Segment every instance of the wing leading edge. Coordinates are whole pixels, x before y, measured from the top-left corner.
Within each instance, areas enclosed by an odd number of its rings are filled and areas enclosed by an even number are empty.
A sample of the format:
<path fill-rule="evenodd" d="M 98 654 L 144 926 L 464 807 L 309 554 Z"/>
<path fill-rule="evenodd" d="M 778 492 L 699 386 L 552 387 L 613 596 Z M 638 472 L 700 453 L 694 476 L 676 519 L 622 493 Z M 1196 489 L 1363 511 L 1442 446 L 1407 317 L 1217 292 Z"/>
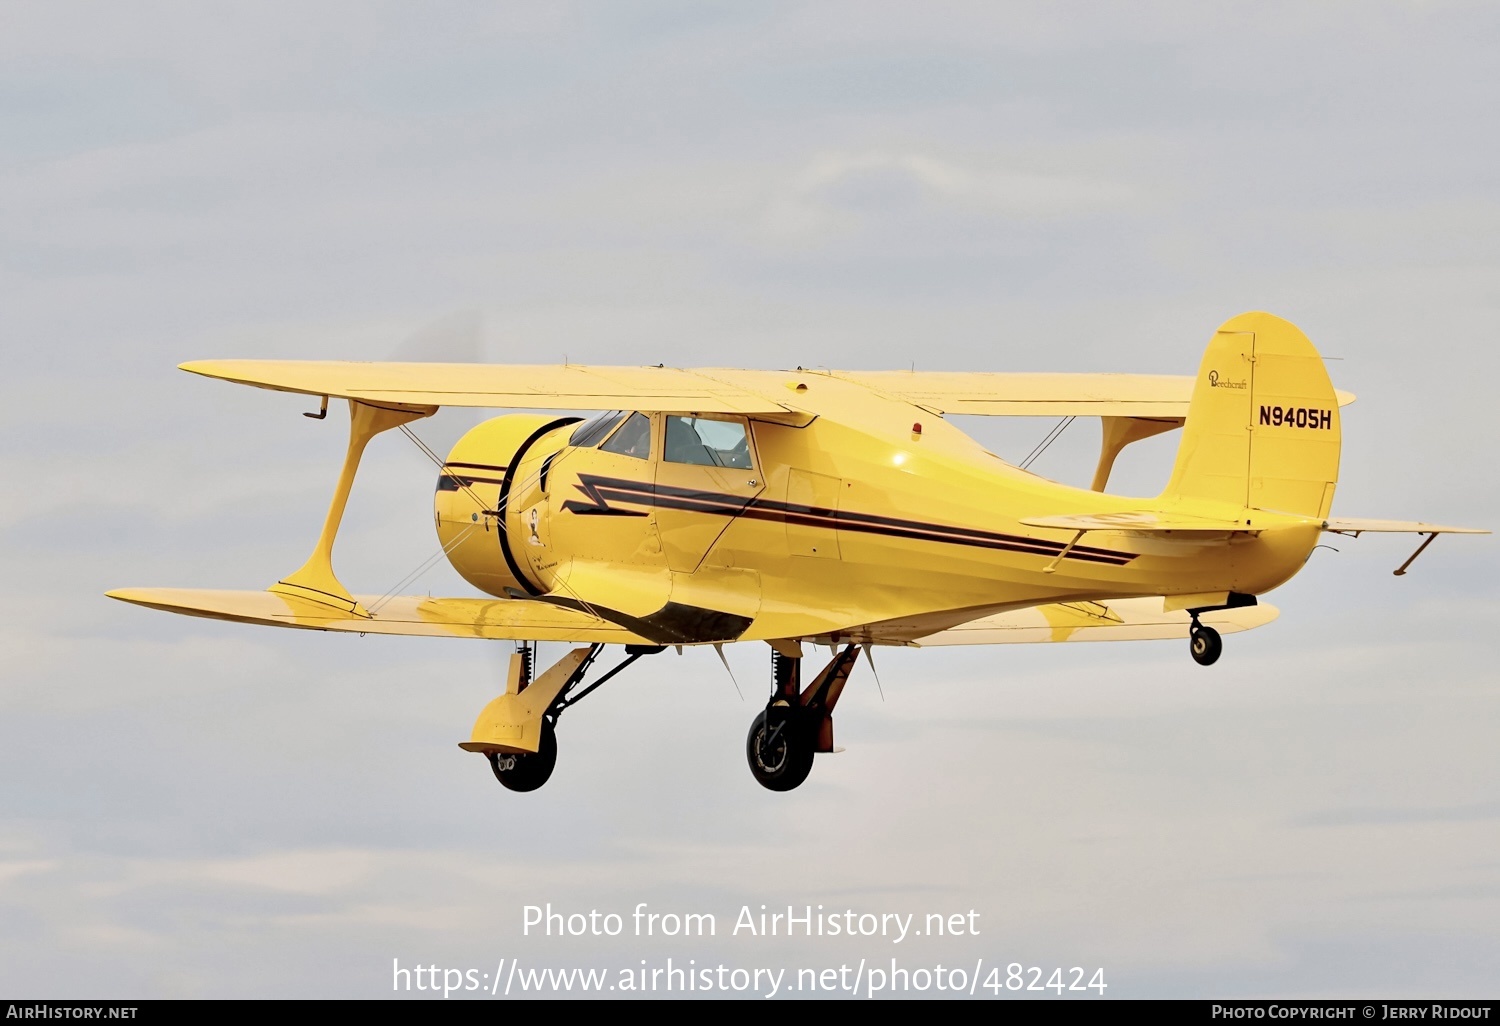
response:
<path fill-rule="evenodd" d="M 310 361 L 213 360 L 182 363 L 181 369 L 201 375 L 272 390 L 349 399 L 370 404 L 409 407 L 453 406 L 532 409 L 591 410 L 634 409 L 712 413 L 785 415 L 789 408 L 748 389 L 689 370 L 661 367 L 606 367 Z"/>

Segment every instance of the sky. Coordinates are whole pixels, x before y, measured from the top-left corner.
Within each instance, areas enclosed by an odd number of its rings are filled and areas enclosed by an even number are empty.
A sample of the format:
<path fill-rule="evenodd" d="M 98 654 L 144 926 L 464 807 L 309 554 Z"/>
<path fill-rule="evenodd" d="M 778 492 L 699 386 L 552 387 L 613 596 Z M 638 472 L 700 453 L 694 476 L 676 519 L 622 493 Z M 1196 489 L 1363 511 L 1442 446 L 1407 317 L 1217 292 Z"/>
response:
<path fill-rule="evenodd" d="M 787 997 L 800 969 L 963 966 L 979 998 L 1053 995 L 1005 990 L 1009 967 L 1101 971 L 1110 997 L 1494 996 L 1500 943 L 1500 691 L 1495 540 L 1442 538 L 1400 579 L 1409 538 L 1335 539 L 1269 599 L 1283 614 L 1201 669 L 1178 642 L 877 652 L 880 685 L 860 666 L 837 711 L 839 745 L 794 793 L 764 792 L 744 767 L 744 737 L 769 671 L 765 645 L 727 649 L 743 700 L 711 650 L 643 660 L 566 716 L 553 780 L 536 794 L 510 794 L 458 743 L 502 683 L 508 645 L 275 630 L 158 614 L 103 598 L 115 586 L 261 588 L 300 564 L 317 533 L 345 442 L 341 420 L 306 421 L 307 400 L 180 374 L 180 361 L 230 357 L 1191 373 L 1218 323 L 1263 308 L 1300 325 L 1350 392 L 1335 514 L 1496 527 L 1494 392 L 1500 379 L 1500 83 L 1492 69 L 1500 12 L 1484 3 L 287 3 L 0 3 L 0 641 L 0 996 L 63 997 L 392 997 L 399 967 L 560 969 L 781 968 Z M 381 593 L 432 554 L 432 467 L 408 441 L 387 434 L 366 455 L 336 552 L 352 591 Z M 976 912 L 964 936 L 762 937 L 732 926 L 761 907 L 916 916 Z M 1128 449 L 1111 487 L 1150 496 L 1166 482 L 1176 434 Z M 1080 420 L 1032 468 L 1073 484 L 1089 479 L 1098 429 Z M 619 937 L 526 934 L 527 906 L 623 916 Z M 1003 457 L 1020 460 L 1052 423 L 956 419 Z M 714 937 L 635 937 L 631 912 L 714 914 Z M 440 452 L 484 414 L 447 410 L 416 428 Z M 417 589 L 472 594 L 445 566 Z"/>

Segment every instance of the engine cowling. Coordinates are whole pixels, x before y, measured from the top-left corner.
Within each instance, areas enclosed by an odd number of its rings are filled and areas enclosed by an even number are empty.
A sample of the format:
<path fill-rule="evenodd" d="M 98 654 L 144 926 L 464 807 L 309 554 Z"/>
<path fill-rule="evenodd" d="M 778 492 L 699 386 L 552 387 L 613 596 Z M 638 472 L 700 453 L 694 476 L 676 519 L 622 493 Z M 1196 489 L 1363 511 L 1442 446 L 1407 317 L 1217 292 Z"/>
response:
<path fill-rule="evenodd" d="M 482 422 L 460 438 L 448 455 L 438 481 L 434 504 L 437 534 L 451 565 L 470 584 L 489 594 L 504 597 L 511 591 L 535 593 L 538 587 L 525 575 L 525 555 L 508 549 L 508 538 L 524 537 L 519 493 L 533 490 L 534 466 L 561 448 L 577 419 L 535 414 L 508 414 Z M 504 525 L 495 513 L 503 509 Z"/>

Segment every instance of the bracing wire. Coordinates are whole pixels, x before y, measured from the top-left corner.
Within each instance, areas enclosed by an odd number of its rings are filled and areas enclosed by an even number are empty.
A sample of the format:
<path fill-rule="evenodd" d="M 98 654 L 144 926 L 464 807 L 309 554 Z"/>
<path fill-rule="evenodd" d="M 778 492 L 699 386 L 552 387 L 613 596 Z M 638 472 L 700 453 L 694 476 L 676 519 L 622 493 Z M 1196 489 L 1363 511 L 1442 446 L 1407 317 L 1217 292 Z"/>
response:
<path fill-rule="evenodd" d="M 445 461 L 410 429 L 408 425 L 403 424 L 398 427 L 442 472 L 447 477 L 472 498 L 482 511 L 486 506 L 483 501 L 462 478 L 445 469 Z"/>
<path fill-rule="evenodd" d="M 370 610 L 372 614 L 392 598 L 396 592 L 424 574 L 475 528 L 471 526 L 380 598 Z M 486 505 L 467 483 L 455 475 L 443 469 L 445 464 L 441 457 L 404 423 L 400 429 L 429 459 L 475 501 L 481 510 L 486 510 Z M 561 577 L 556 583 L 590 614 L 601 620 L 606 620 Z M 523 493 L 540 477 L 540 469 L 518 484 L 511 494 Z M 509 500 L 509 496 L 494 512 L 499 529 L 503 532 L 505 528 L 505 507 Z M 569 453 L 565 449 L 559 459 L 554 461 L 552 469 L 556 471 L 556 464 Z"/>
<path fill-rule="evenodd" d="M 467 527 L 450 541 L 394 585 L 391 589 L 378 598 L 369 608 L 371 615 L 375 614 L 401 590 L 421 577 L 446 556 L 472 532 L 478 527 L 477 523 Z"/>
<path fill-rule="evenodd" d="M 573 588 L 567 580 L 565 575 L 559 575 L 555 580 L 554 585 L 565 591 L 589 614 L 602 621 L 608 622 L 607 618 L 600 615 L 598 611 Z"/>
<path fill-rule="evenodd" d="M 1027 470 L 1066 429 L 1073 421 L 1077 419 L 1075 415 L 1071 415 L 1062 419 L 1043 439 L 1019 465 L 1019 469 Z"/>
<path fill-rule="evenodd" d="M 412 430 L 406 425 L 399 425 L 400 429 L 441 471 L 470 497 L 482 511 L 493 514 L 496 518 L 498 529 L 503 532 L 506 530 L 504 518 L 507 502 L 499 505 L 497 509 L 490 511 L 477 493 L 460 477 L 445 469 L 445 461 Z M 523 492 L 539 479 L 540 469 L 526 479 L 517 483 L 513 492 Z"/>

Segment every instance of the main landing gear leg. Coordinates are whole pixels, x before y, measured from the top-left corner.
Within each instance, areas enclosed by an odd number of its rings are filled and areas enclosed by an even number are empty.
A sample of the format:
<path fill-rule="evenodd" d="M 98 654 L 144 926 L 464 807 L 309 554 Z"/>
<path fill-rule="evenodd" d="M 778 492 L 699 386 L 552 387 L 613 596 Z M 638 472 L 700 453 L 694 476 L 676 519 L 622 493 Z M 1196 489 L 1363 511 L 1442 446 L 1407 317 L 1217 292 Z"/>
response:
<path fill-rule="evenodd" d="M 1191 622 L 1189 635 L 1191 655 L 1196 662 L 1205 666 L 1214 664 L 1221 655 L 1223 647 L 1221 636 L 1217 630 L 1200 622 L 1200 616 L 1205 613 L 1223 610 L 1230 610 L 1257 606 L 1258 601 L 1255 595 L 1230 591 L 1224 594 L 1222 601 L 1217 604 L 1191 607 L 1187 609 Z"/>
<path fill-rule="evenodd" d="M 850 644 L 832 660 L 806 689 L 801 689 L 801 660 L 773 652 L 773 691 L 766 708 L 752 722 L 747 738 L 747 758 L 752 774 L 761 785 L 773 791 L 789 791 L 801 784 L 811 771 L 814 753 L 834 751 L 832 713 L 859 653 L 857 646 Z"/>
<path fill-rule="evenodd" d="M 522 642 L 512 658 L 505 693 L 490 703 L 479 715 L 470 741 L 459 744 L 464 750 L 485 754 L 496 779 L 509 790 L 523 792 L 539 789 L 550 777 L 557 759 L 556 724 L 563 711 L 586 696 L 642 656 L 663 651 L 661 646 L 626 646 L 627 658 L 589 685 L 580 686 L 604 646 L 600 644 L 575 648 L 533 681 L 534 643 Z"/>

